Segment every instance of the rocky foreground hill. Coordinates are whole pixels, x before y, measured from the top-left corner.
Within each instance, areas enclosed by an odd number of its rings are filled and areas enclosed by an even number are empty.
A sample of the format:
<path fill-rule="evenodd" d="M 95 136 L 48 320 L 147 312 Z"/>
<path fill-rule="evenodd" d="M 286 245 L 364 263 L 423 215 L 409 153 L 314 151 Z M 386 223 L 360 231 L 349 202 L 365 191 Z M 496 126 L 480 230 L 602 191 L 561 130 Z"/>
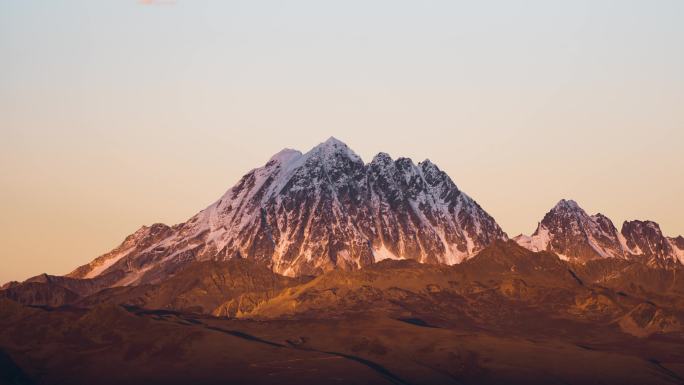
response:
<path fill-rule="evenodd" d="M 0 345 L 6 360 L 4 370 L 18 383 L 70 384 L 161 383 L 228 383 L 297 384 L 331 383 L 458 384 L 545 384 L 552 383 L 593 384 L 681 384 L 684 373 L 684 275 L 681 267 L 667 269 L 624 259 L 599 259 L 581 263 L 566 261 L 549 252 L 532 252 L 511 241 L 497 241 L 464 263 L 455 265 L 423 264 L 410 260 L 387 260 L 356 270 L 332 270 L 316 277 L 291 278 L 279 275 L 251 259 L 197 262 L 170 279 L 160 283 L 110 288 L 78 297 L 67 297 L 64 305 L 27 306 L 19 291 L 5 290 L 0 305 Z M 33 282 L 43 287 L 43 293 L 62 293 L 57 282 Z"/>

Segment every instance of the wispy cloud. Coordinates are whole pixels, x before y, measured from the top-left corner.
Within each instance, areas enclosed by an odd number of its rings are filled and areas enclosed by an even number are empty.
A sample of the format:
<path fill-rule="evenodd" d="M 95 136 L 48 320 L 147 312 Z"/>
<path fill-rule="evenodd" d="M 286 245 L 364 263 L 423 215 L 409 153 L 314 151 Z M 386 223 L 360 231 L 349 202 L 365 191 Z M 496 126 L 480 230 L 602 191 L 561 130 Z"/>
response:
<path fill-rule="evenodd" d="M 177 4 L 175 0 L 138 0 L 138 4 L 143 5 L 149 6 L 158 5 L 173 5 Z"/>

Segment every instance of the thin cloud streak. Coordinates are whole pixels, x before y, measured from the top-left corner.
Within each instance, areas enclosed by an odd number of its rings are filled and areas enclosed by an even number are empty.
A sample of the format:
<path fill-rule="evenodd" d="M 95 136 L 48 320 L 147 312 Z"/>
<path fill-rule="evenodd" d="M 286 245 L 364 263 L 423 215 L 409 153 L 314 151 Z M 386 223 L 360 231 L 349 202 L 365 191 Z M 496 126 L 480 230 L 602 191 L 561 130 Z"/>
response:
<path fill-rule="evenodd" d="M 176 4 L 175 0 L 138 0 L 138 4 L 147 6 L 162 5 L 176 5 Z"/>

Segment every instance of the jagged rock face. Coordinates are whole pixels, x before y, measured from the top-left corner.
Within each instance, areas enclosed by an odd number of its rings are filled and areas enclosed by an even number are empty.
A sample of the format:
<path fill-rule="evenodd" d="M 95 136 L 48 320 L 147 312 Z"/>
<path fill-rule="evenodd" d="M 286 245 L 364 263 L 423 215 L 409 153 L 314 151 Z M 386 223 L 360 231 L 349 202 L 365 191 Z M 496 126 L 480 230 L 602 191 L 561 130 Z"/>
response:
<path fill-rule="evenodd" d="M 498 239 L 504 239 L 505 235 L 491 217 L 466 195 L 459 191 L 449 177 L 428 160 L 415 165 L 410 159 L 400 158 L 394 161 L 386 154 L 382 153 L 375 157 L 369 166 L 367 179 L 371 206 L 371 213 L 376 236 L 373 240 L 373 249 L 376 260 L 400 256 L 422 262 L 455 264 L 470 257 L 487 245 Z"/>
<path fill-rule="evenodd" d="M 79 298 L 78 294 L 64 287 L 44 282 L 28 282 L 15 286 L 0 290 L 0 298 L 7 298 L 22 304 L 37 306 L 59 306 L 73 302 Z"/>
<path fill-rule="evenodd" d="M 661 333 L 676 332 L 681 330 L 681 324 L 677 317 L 662 309 L 650 303 L 642 303 L 634 308 L 627 314 L 620 318 L 618 324 L 623 332 L 639 337 L 647 337 L 656 333 Z"/>
<path fill-rule="evenodd" d="M 153 259 L 153 256 L 162 252 L 161 248 L 150 247 L 155 245 L 160 241 L 172 235 L 175 232 L 170 227 L 163 224 L 155 224 L 151 226 L 144 226 L 126 238 L 123 243 L 113 250 L 97 258 L 90 263 L 82 266 L 67 275 L 67 277 L 76 278 L 92 278 L 100 275 L 117 262 L 121 265 L 132 267 L 137 263 L 142 263 L 146 260 Z"/>
<path fill-rule="evenodd" d="M 412 259 L 420 262 L 454 264 L 469 258 L 495 240 L 506 240 L 506 235 L 491 217 L 474 201 L 458 189 L 451 179 L 435 165 L 427 160 L 416 165 L 408 158 L 391 159 L 388 154 L 380 153 L 367 165 L 343 143 L 332 138 L 304 154 L 294 150 L 284 150 L 272 157 L 267 164 L 248 173 L 219 200 L 184 223 L 171 227 L 160 224 L 144 228 L 129 237 L 120 247 L 73 272 L 73 277 L 92 277 L 112 271 L 125 271 L 127 276 L 117 284 L 126 285 L 160 281 L 195 260 L 225 260 L 237 257 L 251 258 L 268 265 L 275 272 L 290 276 L 314 275 L 333 269 L 356 269 L 383 259 Z"/>
<path fill-rule="evenodd" d="M 54 276 L 46 274 L 42 274 L 28 279 L 22 283 L 16 282 L 12 282 L 4 286 L 0 290 L 0 298 L 9 298 L 23 304 L 29 305 L 50 306 L 60 306 L 72 303 L 81 298 L 92 294 L 111 286 L 125 277 L 124 271 L 113 271 L 98 276 L 91 279 L 83 279 L 61 276 Z"/>
<path fill-rule="evenodd" d="M 637 254 L 662 258 L 672 253 L 672 248 L 668 241 L 663 235 L 658 224 L 651 221 L 636 221 L 628 221 L 624 222 L 621 233 L 625 237 L 628 247 Z"/>
<path fill-rule="evenodd" d="M 601 214 L 589 215 L 575 202 L 571 200 L 561 200 L 551 211 L 547 213 L 532 236 L 526 236 L 522 235 L 514 238 L 520 245 L 534 251 L 550 251 L 556 253 L 563 259 L 584 261 L 599 258 L 617 257 L 622 258 L 626 256 L 619 232 L 608 218 Z"/>
<path fill-rule="evenodd" d="M 619 233 L 610 219 L 601 214 L 589 215 L 573 201 L 561 200 L 544 218 L 532 236 L 519 235 L 515 239 L 520 245 L 534 251 L 550 251 L 556 253 L 563 259 L 582 262 L 602 258 L 617 258 L 637 260 L 652 265 L 666 265 L 674 263 L 684 263 L 684 248 L 678 245 L 678 238 L 668 238 L 663 235 L 658 224 L 651 221 L 638 221 L 624 222 L 622 229 Z"/>
<path fill-rule="evenodd" d="M 676 237 L 669 237 L 668 240 L 673 249 L 673 251 L 680 263 L 684 265 L 684 237 L 680 236 Z"/>
<path fill-rule="evenodd" d="M 680 260 L 678 251 L 682 249 L 676 242 L 677 238 L 669 239 L 663 235 L 659 225 L 651 221 L 640 221 L 636 220 L 624 222 L 621 232 L 625 239 L 631 253 L 642 258 L 649 264 L 659 264 L 671 262 L 676 262 Z"/>
<path fill-rule="evenodd" d="M 672 245 L 676 248 L 682 250 L 684 250 L 684 238 L 683 236 L 679 236 L 675 238 L 668 238 Z"/>

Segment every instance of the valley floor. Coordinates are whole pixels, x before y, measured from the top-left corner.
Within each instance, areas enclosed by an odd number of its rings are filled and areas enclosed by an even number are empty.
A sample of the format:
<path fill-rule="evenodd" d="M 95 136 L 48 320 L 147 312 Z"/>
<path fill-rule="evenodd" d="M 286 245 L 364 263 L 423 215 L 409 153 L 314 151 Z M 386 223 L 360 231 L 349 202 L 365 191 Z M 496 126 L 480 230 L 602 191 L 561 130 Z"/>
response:
<path fill-rule="evenodd" d="M 505 332 L 480 330 L 474 325 L 458 326 L 454 322 L 419 318 L 393 319 L 381 314 L 361 314 L 332 319 L 269 320 L 265 321 L 229 319 L 169 311 L 153 311 L 115 305 L 103 305 L 89 310 L 65 307 L 54 309 L 27 307 L 3 300 L 0 339 L 0 384 L 294 384 L 675 384 L 684 383 L 684 336 L 677 334 L 656 335 L 646 338 L 629 336 L 610 325 L 588 328 L 580 323 L 561 321 L 550 327 L 547 320 L 528 319 L 529 327 Z"/>

